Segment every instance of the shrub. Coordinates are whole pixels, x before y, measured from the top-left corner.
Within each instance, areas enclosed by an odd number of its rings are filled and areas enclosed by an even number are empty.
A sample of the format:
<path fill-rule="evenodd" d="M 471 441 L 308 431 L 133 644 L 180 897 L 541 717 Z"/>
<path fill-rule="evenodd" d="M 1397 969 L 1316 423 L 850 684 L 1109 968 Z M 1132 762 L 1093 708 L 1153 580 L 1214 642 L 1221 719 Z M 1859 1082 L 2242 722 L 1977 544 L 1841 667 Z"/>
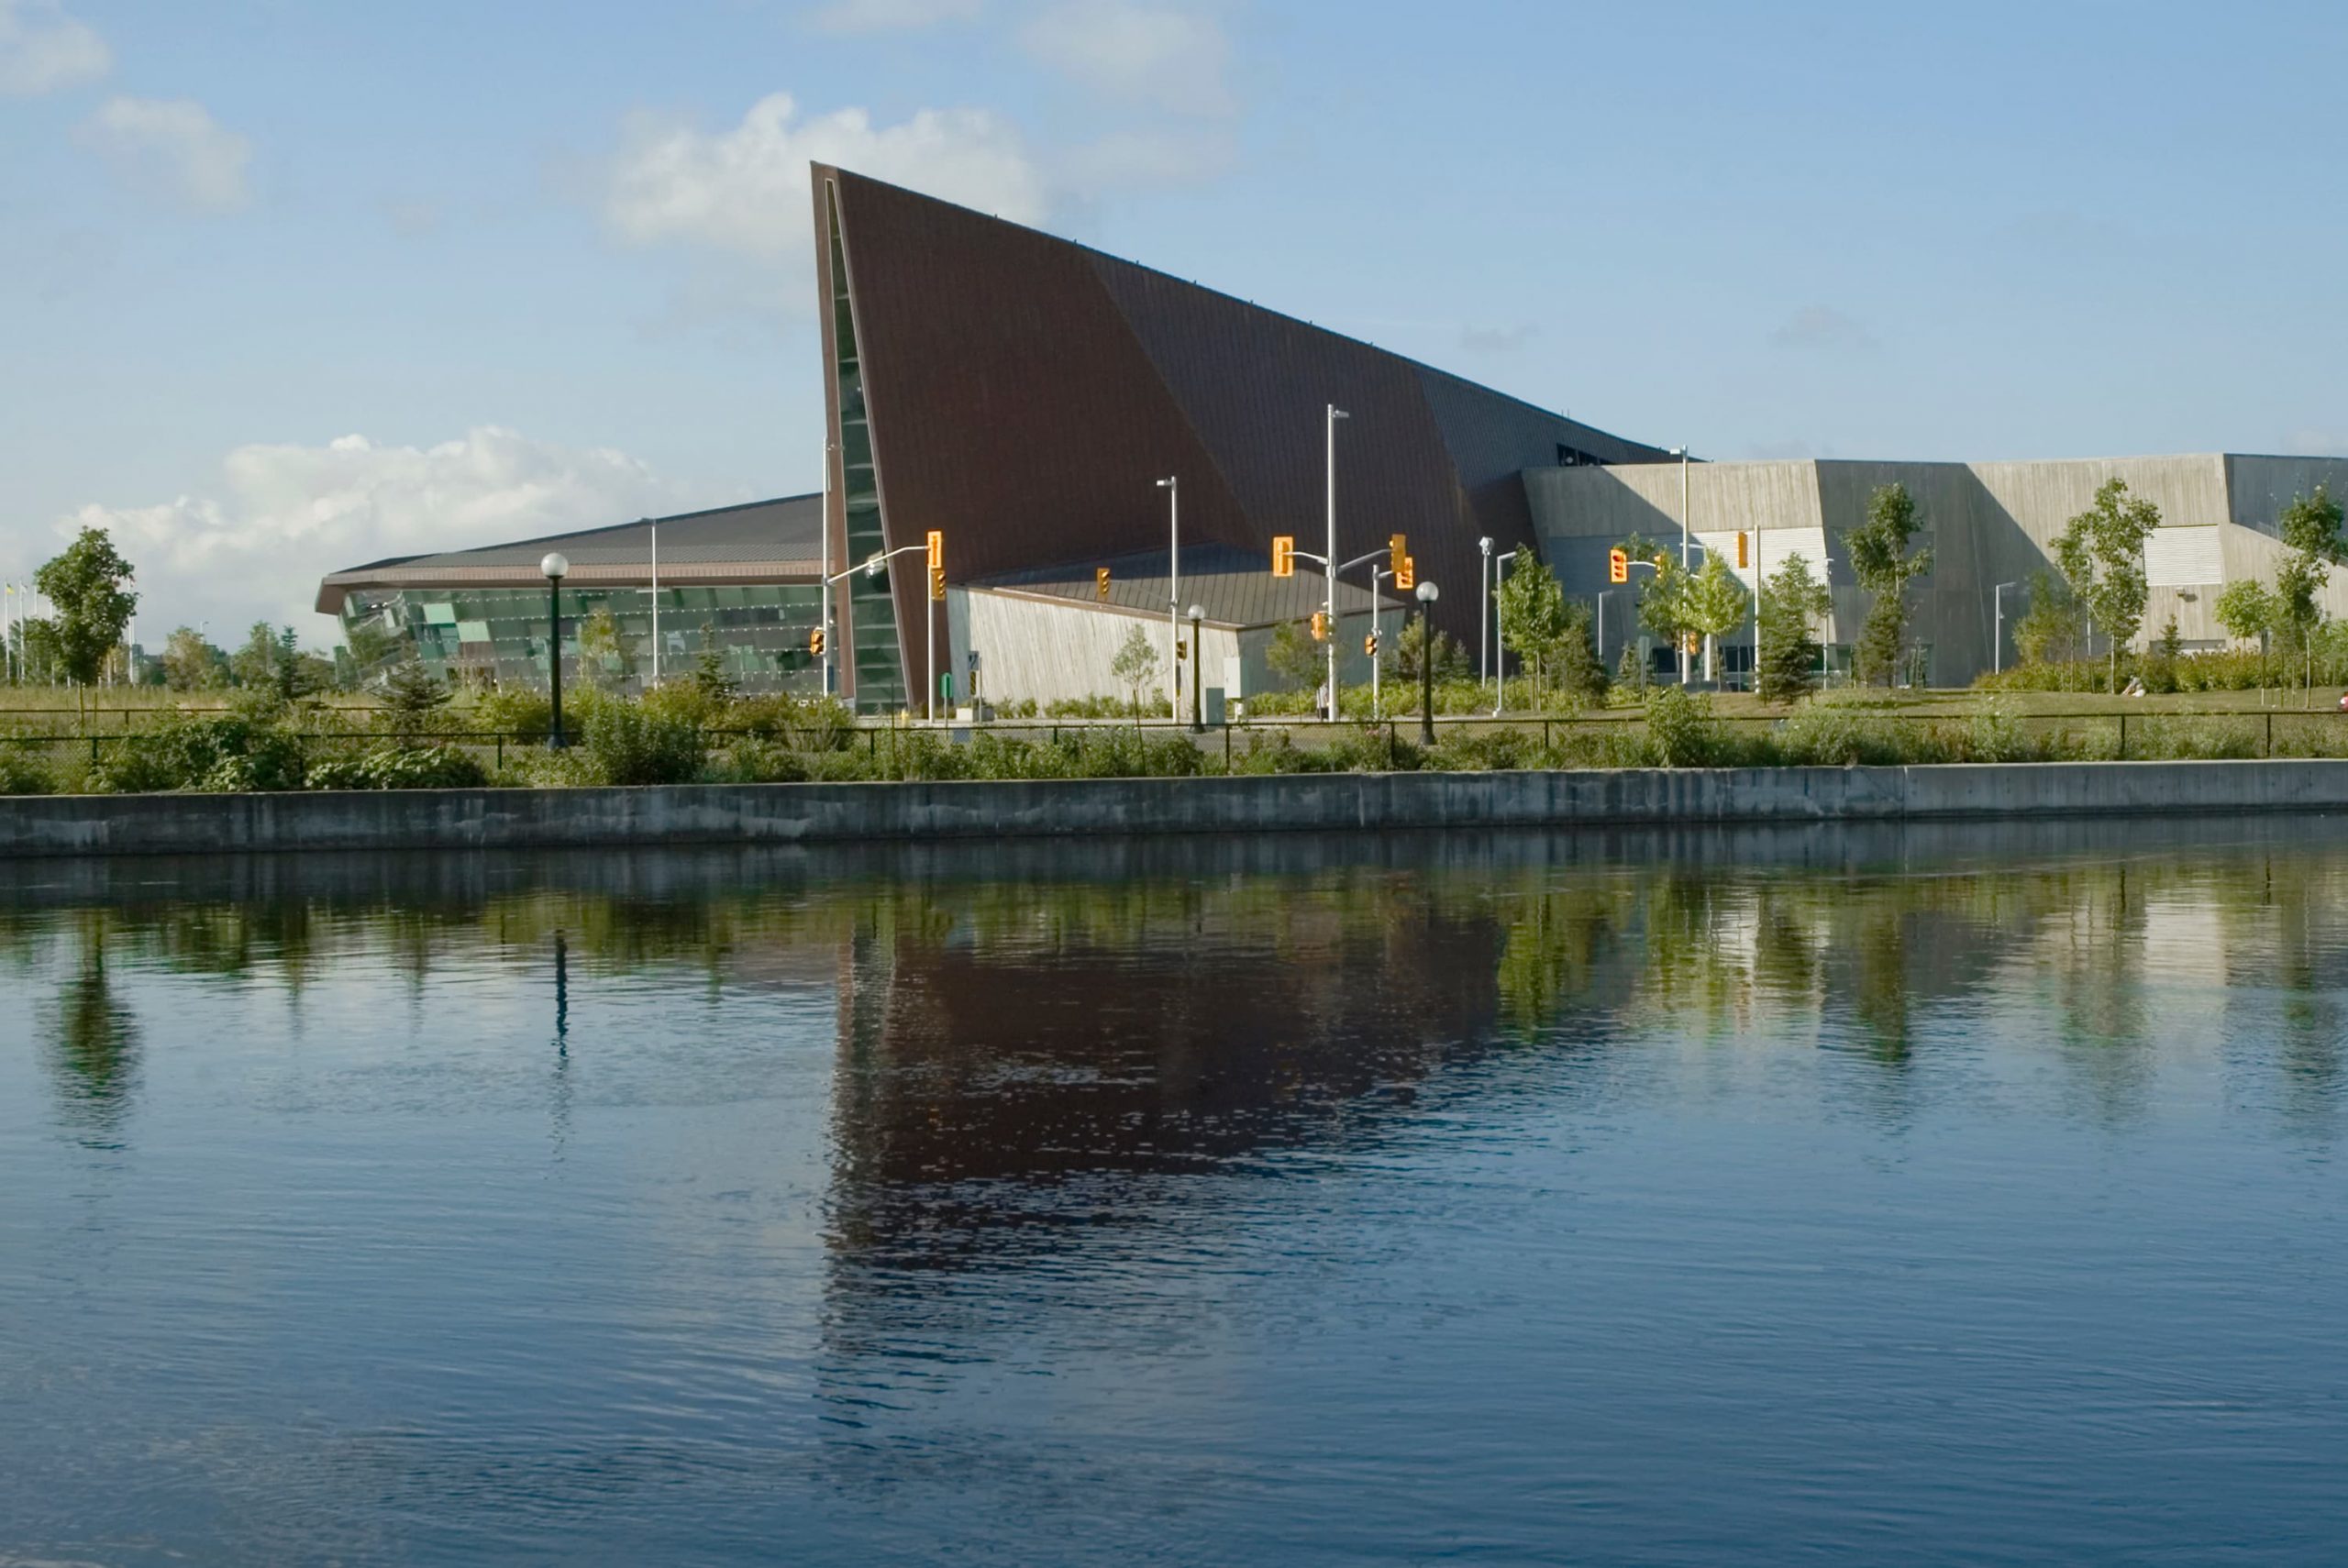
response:
<path fill-rule="evenodd" d="M 551 729 L 551 706 L 548 695 L 520 689 L 501 688 L 475 698 L 465 720 L 478 729 L 502 732 L 524 743 L 536 744 L 547 740 Z"/>
<path fill-rule="evenodd" d="M 355 757 L 339 757 L 319 762 L 307 770 L 307 788 L 322 790 L 478 788 L 489 782 L 487 771 L 473 755 L 452 746 L 381 745 Z"/>
<path fill-rule="evenodd" d="M 1918 760 L 1920 734 L 1911 727 L 1855 704 L 1812 699 L 1802 701 L 1778 728 L 1772 740 L 1779 760 L 1790 766 L 1889 766 Z"/>
<path fill-rule="evenodd" d="M 1657 763 L 1669 768 L 1717 766 L 1728 751 L 1708 696 L 1690 694 L 1675 686 L 1657 690 L 1647 703 L 1646 726 Z"/>
<path fill-rule="evenodd" d="M 120 738 L 105 747 L 91 772 L 91 786 L 105 792 L 123 793 L 188 790 L 226 792 L 296 790 L 303 786 L 305 768 L 301 743 L 278 720 L 241 711 L 223 715 L 173 717 L 148 734 Z"/>
<path fill-rule="evenodd" d="M 1965 753 L 1968 760 L 1978 762 L 2014 762 L 2043 760 L 2049 753 L 2049 739 L 2030 734 L 2019 711 L 2008 702 L 1992 702 L 1968 719 L 1965 741 Z"/>
<path fill-rule="evenodd" d="M 580 748 L 603 783 L 623 787 L 687 783 L 699 776 L 705 757 L 700 724 L 650 699 L 635 704 L 615 698 L 600 697 L 581 703 Z M 680 686 L 677 690 L 692 692 L 693 686 Z"/>
<path fill-rule="evenodd" d="M 0 744 L 0 796 L 46 795 L 56 792 L 58 780 L 37 746 Z"/>

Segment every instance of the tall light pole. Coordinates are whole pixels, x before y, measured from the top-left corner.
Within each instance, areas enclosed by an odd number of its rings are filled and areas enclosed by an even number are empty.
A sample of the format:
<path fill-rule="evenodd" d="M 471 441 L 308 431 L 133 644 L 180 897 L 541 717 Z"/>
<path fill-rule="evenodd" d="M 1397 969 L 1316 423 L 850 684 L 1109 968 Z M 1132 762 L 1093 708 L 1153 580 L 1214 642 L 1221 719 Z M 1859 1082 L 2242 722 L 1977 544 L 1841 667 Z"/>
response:
<path fill-rule="evenodd" d="M 1513 550 L 1496 556 L 1493 560 L 1493 622 L 1494 638 L 1492 671 L 1493 688 L 1493 717 L 1502 714 L 1504 693 L 1504 625 L 1496 596 L 1501 588 L 1505 567 L 1521 551 Z"/>
<path fill-rule="evenodd" d="M 2002 672 L 2002 595 L 2008 589 L 2020 587 L 2021 583 L 2016 581 L 1997 583 L 1993 591 L 1996 617 L 1993 647 L 1993 672 Z"/>
<path fill-rule="evenodd" d="M 1420 604 L 1423 638 L 1421 661 L 1422 670 L 1422 744 L 1432 748 L 1435 739 L 1432 701 L 1432 673 L 1434 645 L 1432 639 L 1431 618 L 1432 606 L 1438 598 L 1437 585 L 1431 580 L 1418 582 L 1414 592 Z"/>
<path fill-rule="evenodd" d="M 1490 668 L 1490 644 L 1488 623 L 1493 608 L 1490 577 L 1492 567 L 1493 540 L 1488 536 L 1479 538 L 1480 557 L 1479 568 L 1479 681 L 1488 675 Z"/>
<path fill-rule="evenodd" d="M 1326 718 L 1333 722 L 1338 717 L 1337 667 L 1337 639 L 1339 624 L 1335 598 L 1337 568 L 1336 550 L 1336 514 L 1335 491 L 1335 435 L 1336 422 L 1350 415 L 1332 403 L 1326 406 L 1325 435 L 1326 468 L 1326 502 L 1325 610 L 1328 636 L 1325 651 Z"/>
<path fill-rule="evenodd" d="M 658 688 L 661 676 L 661 658 L 659 611 L 659 590 L 658 547 L 658 520 L 648 517 L 644 520 L 649 531 L 651 646 L 651 685 Z"/>
<path fill-rule="evenodd" d="M 1191 640 L 1190 648 L 1193 668 L 1190 684 L 1192 700 L 1191 730 L 1194 734 L 1203 733 L 1202 706 L 1203 678 L 1202 673 L 1203 657 L 1202 644 L 1203 607 L 1195 603 L 1190 607 Z"/>
<path fill-rule="evenodd" d="M 827 698 L 833 694 L 832 666 L 832 624 L 833 579 L 830 552 L 829 507 L 831 457 L 835 447 L 827 438 L 822 446 L 819 515 L 820 584 L 818 613 L 818 627 L 823 638 L 820 657 L 820 683 L 822 695 Z"/>
<path fill-rule="evenodd" d="M 1180 661 L 1177 657 L 1180 635 L 1179 555 L 1179 475 L 1157 480 L 1156 486 L 1168 491 L 1169 506 L 1169 607 L 1168 656 L 1169 717 L 1179 717 L 1179 702 L 1181 684 Z M 1191 685 L 1197 686 L 1198 680 L 1194 670 Z"/>
<path fill-rule="evenodd" d="M 551 718 L 548 744 L 550 749 L 561 750 L 567 744 L 563 729 L 560 635 L 561 602 L 560 583 L 570 569 L 568 558 L 559 552 L 550 552 L 542 558 L 541 569 L 549 583 L 549 658 Z"/>
<path fill-rule="evenodd" d="M 1679 458 L 1682 475 L 1682 502 L 1679 518 L 1682 535 L 1681 554 L 1681 569 L 1684 575 L 1691 570 L 1690 537 L 1690 517 L 1689 450 L 1685 445 L 1670 449 Z M 1689 684 L 1691 660 L 1686 647 L 1686 635 L 1682 633 L 1675 637 L 1674 654 L 1683 689 Z"/>

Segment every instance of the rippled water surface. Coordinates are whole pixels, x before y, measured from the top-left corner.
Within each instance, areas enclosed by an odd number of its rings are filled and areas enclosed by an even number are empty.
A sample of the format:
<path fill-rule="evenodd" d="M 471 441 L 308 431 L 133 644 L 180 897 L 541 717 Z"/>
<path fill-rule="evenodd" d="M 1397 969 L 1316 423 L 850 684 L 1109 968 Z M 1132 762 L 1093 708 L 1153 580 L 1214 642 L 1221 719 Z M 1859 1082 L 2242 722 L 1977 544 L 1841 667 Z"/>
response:
<path fill-rule="evenodd" d="M 0 865 L 0 1563 L 2338 1563 L 2348 1551 L 2348 826 L 2270 823 L 1855 834 L 1199 843 L 867 854 Z"/>

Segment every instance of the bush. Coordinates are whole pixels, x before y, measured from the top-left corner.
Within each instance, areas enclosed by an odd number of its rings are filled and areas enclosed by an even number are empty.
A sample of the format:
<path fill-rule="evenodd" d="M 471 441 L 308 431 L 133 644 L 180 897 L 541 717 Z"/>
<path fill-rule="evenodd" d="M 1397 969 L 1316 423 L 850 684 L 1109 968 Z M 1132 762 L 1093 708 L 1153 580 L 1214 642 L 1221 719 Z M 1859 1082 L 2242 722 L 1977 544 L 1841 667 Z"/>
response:
<path fill-rule="evenodd" d="M 24 745 L 0 744 L 0 796 L 44 795 L 57 792 L 58 780 L 39 747 Z"/>
<path fill-rule="evenodd" d="M 108 793 L 126 793 L 191 790 L 221 792 L 297 790 L 303 787 L 305 768 L 301 742 L 278 721 L 257 713 L 239 712 L 223 715 L 175 716 L 147 734 L 116 738 L 103 748 L 91 774 L 91 787 Z"/>
<path fill-rule="evenodd" d="M 1675 686 L 1657 690 L 1647 702 L 1646 727 L 1658 764 L 1667 767 L 1691 767 L 1721 765 L 1728 750 L 1708 696 L 1690 694 Z"/>
<path fill-rule="evenodd" d="M 375 746 L 357 757 L 340 757 L 317 763 L 308 770 L 307 788 L 320 790 L 480 788 L 489 782 L 487 771 L 473 755 L 449 745 L 387 745 Z"/>
<path fill-rule="evenodd" d="M 1854 704 L 1814 698 L 1801 701 L 1771 737 L 1779 761 L 1790 766 L 1890 766 L 1923 760 L 1922 734 L 1911 725 Z"/>
<path fill-rule="evenodd" d="M 2049 756 L 2050 739 L 2029 733 L 2019 712 L 2008 702 L 1993 702 L 1969 718 L 1966 733 L 1965 756 L 1973 762 L 2016 762 L 2043 760 Z"/>
<path fill-rule="evenodd" d="M 551 728 L 551 704 L 548 695 L 520 689 L 497 689 L 474 699 L 465 718 L 469 725 L 482 730 L 502 732 L 526 744 L 539 744 L 548 737 Z"/>
<path fill-rule="evenodd" d="M 687 783 L 699 777 L 705 758 L 700 724 L 685 714 L 694 705 L 688 701 L 670 703 L 653 701 L 670 690 L 692 694 L 695 687 L 683 685 L 662 688 L 640 703 L 601 695 L 581 702 L 580 748 L 603 783 L 623 787 Z"/>

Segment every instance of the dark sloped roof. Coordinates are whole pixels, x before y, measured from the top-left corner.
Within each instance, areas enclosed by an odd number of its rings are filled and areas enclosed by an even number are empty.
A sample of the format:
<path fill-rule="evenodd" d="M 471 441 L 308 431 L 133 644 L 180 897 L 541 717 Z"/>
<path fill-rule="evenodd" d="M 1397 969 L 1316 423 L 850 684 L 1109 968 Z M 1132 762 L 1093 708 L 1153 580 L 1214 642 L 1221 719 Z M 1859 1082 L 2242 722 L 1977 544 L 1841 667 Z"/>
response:
<path fill-rule="evenodd" d="M 1202 609 L 1205 622 L 1222 627 L 1255 627 L 1308 618 L 1324 605 L 1324 581 L 1314 568 L 1300 561 L 1295 577 L 1274 578 L 1265 555 L 1218 545 L 1186 547 L 1180 554 L 1180 601 L 1185 616 L 1193 604 Z M 1168 611 L 1168 553 L 1163 549 L 1092 561 L 1000 573 L 969 584 L 974 590 L 1035 594 L 1099 606 L 1096 569 L 1106 565 L 1111 570 L 1109 607 L 1161 616 Z M 1369 592 L 1354 582 L 1341 581 L 1336 591 L 1340 617 L 1366 613 L 1370 607 Z M 1382 597 L 1389 614 L 1404 602 L 1388 590 Z"/>
<path fill-rule="evenodd" d="M 653 527 L 658 526 L 661 581 L 678 586 L 785 581 L 815 577 L 820 568 L 821 495 L 810 493 L 507 542 L 467 550 L 394 558 L 330 574 L 321 584 L 316 609 L 338 614 L 349 591 L 360 588 L 443 588 L 530 585 L 543 582 L 538 565 L 550 551 L 561 552 L 571 562 L 571 581 L 600 586 L 649 585 Z"/>

